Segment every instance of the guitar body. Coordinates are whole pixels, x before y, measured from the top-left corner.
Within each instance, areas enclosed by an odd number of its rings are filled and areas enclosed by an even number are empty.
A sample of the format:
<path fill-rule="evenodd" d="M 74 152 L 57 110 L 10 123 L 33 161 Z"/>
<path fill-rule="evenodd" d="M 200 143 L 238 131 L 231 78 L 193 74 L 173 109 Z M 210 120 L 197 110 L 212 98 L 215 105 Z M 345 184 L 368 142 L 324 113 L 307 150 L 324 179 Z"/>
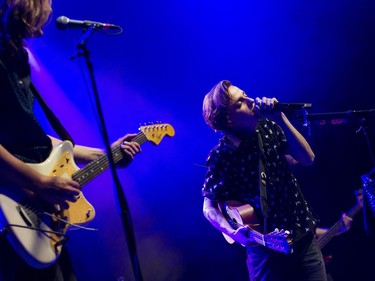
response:
<path fill-rule="evenodd" d="M 36 268 L 44 268 L 53 264 L 58 258 L 67 239 L 66 233 L 70 225 L 79 227 L 92 221 L 95 216 L 95 209 L 85 198 L 81 191 L 76 202 L 68 202 L 68 209 L 61 209 L 56 205 L 52 205 L 37 199 L 33 193 L 27 190 L 16 192 L 20 188 L 14 188 L 10 185 L 3 184 L 0 188 L 0 230 L 7 235 L 8 240 L 19 255 L 30 265 Z M 26 164 L 36 171 L 42 174 L 50 176 L 71 178 L 79 183 L 81 188 L 109 167 L 109 160 L 107 155 L 102 155 L 81 169 L 75 164 L 73 156 L 73 147 L 71 141 L 63 141 L 53 149 L 50 155 L 44 162 L 37 164 Z M 170 124 L 142 125 L 140 131 L 132 140 L 140 144 L 149 141 L 155 145 L 159 144 L 165 135 L 172 137 L 175 133 L 173 128 Z M 120 146 L 120 145 L 111 148 L 112 159 L 115 164 L 125 158 Z"/>
<path fill-rule="evenodd" d="M 229 220 L 227 221 L 231 224 L 233 228 L 236 228 L 234 224 L 247 225 L 253 229 L 259 231 L 259 223 L 257 218 L 253 207 L 249 204 L 243 204 L 237 201 L 230 201 L 232 200 L 224 202 L 226 203 L 219 205 L 222 213 L 223 213 L 223 209 Z M 235 242 L 232 238 L 227 235 L 223 233 L 224 238 L 228 243 L 232 244 Z"/>
<path fill-rule="evenodd" d="M 0 188 L 0 222 L 1 228 L 6 228 L 7 238 L 17 252 L 27 263 L 36 268 L 43 268 L 53 264 L 59 256 L 66 236 L 53 233 L 49 233 L 49 231 L 56 231 L 63 234 L 67 231 L 69 224 L 74 224 L 79 225 L 85 224 L 91 221 L 95 215 L 94 207 L 87 201 L 81 192 L 76 202 L 69 202 L 69 208 L 65 210 L 60 210 L 54 206 L 44 206 L 34 198 L 25 194 L 16 194 L 12 192 L 11 187 Z M 73 149 L 72 144 L 68 141 L 64 141 L 58 145 L 44 162 L 37 164 L 28 164 L 30 167 L 44 175 L 55 176 L 69 177 L 79 169 L 74 162 L 73 157 Z M 51 216 L 40 215 L 40 213 L 48 211 Z M 62 222 L 58 219 L 66 220 L 68 224 Z"/>
<path fill-rule="evenodd" d="M 71 178 L 73 174 L 79 170 L 79 167 L 75 164 L 73 156 L 73 147 L 70 141 L 63 141 L 54 149 L 48 159 L 46 159 L 43 163 L 37 164 L 27 164 L 35 170 L 43 174 L 51 176 L 59 176 L 64 177 Z M 94 219 L 95 215 L 95 210 L 93 206 L 87 201 L 82 192 L 81 192 L 76 202 L 68 202 L 69 208 L 63 211 L 62 210 L 63 216 L 69 218 L 69 224 L 83 225 L 88 223 Z"/>

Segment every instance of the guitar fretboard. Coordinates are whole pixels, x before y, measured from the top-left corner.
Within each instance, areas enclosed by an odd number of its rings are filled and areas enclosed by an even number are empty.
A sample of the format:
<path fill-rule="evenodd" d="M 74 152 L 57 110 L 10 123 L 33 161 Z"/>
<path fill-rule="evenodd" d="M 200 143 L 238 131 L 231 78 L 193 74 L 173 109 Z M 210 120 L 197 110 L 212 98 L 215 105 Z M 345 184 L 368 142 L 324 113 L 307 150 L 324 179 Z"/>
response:
<path fill-rule="evenodd" d="M 250 230 L 250 231 L 255 242 L 264 246 L 266 245 L 264 237 L 264 235 L 256 231 L 252 230 Z"/>
<path fill-rule="evenodd" d="M 328 229 L 326 233 L 325 233 L 317 239 L 317 243 L 320 249 L 321 249 L 335 236 L 336 236 L 342 227 L 345 227 L 344 223 L 342 219 L 340 219 L 329 229 Z M 358 204 L 352 208 L 347 214 L 350 218 L 352 218 L 361 210 L 362 206 L 361 204 Z"/>
<path fill-rule="evenodd" d="M 109 160 L 107 155 L 101 155 L 98 159 L 91 162 L 87 165 L 72 175 L 72 179 L 78 182 L 81 187 L 89 182 L 97 176 L 106 170 L 109 166 Z M 112 159 L 115 164 L 122 160 L 125 157 L 121 149 L 120 145 L 119 145 L 111 149 Z M 144 143 L 148 140 L 144 133 L 140 131 L 135 137 L 132 141 L 134 141 L 140 144 Z"/>

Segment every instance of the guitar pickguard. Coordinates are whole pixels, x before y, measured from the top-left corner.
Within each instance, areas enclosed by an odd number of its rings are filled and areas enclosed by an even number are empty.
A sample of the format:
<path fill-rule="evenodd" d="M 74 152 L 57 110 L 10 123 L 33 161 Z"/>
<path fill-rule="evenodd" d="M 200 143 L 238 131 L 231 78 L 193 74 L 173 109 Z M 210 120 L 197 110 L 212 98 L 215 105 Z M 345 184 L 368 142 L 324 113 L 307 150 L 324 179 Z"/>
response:
<path fill-rule="evenodd" d="M 86 224 L 90 222 L 94 219 L 95 215 L 95 210 L 93 206 L 86 200 L 82 192 L 78 196 L 76 202 L 68 202 L 69 208 L 62 211 L 61 217 L 67 219 L 69 223 L 74 224 L 81 225 Z M 56 162 L 51 169 L 50 176 L 67 177 L 71 178 L 72 175 L 79 169 L 74 162 L 72 153 L 70 151 L 66 151 L 61 154 L 59 158 Z"/>

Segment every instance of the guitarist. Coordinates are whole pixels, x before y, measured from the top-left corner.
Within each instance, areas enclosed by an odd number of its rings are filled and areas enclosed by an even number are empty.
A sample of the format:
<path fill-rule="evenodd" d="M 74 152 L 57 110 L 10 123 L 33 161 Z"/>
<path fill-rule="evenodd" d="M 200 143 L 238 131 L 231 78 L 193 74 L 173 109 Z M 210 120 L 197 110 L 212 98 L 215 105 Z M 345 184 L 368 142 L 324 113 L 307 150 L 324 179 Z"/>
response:
<path fill-rule="evenodd" d="M 30 88 L 30 66 L 28 60 L 28 54 L 25 48 L 25 39 L 42 36 L 42 29 L 51 16 L 51 0 L 0 0 L 0 179 L 1 183 L 0 192 L 4 189 L 11 187 L 14 191 L 21 190 L 52 204 L 57 204 L 63 208 L 67 206 L 67 201 L 74 201 L 79 192 L 79 187 L 78 183 L 69 178 L 45 176 L 35 171 L 24 163 L 41 163 L 49 156 L 53 146 L 60 141 L 45 134 L 38 122 L 33 110 L 34 96 Z M 52 266 L 42 270 L 32 268 L 17 256 L 4 235 L 0 234 L 0 280 L 4 281 L 13 280 L 75 280 L 74 274 L 67 265 L 64 252 L 60 257 L 60 261 Z M 125 157 L 122 162 L 122 166 L 126 167 L 141 150 L 139 144 L 130 140 L 137 134 L 129 134 L 117 140 L 114 145 L 121 145 Z M 74 156 L 77 164 L 88 163 L 104 153 L 101 149 L 77 145 L 74 148 Z"/>
<path fill-rule="evenodd" d="M 315 233 L 318 240 L 318 245 L 322 250 L 326 244 L 335 236 L 340 235 L 350 230 L 353 221 L 353 217 L 351 217 L 344 213 L 343 213 L 340 220 L 337 222 L 330 228 L 325 228 L 317 227 Z M 332 281 L 334 280 L 330 272 L 330 267 L 329 265 L 332 260 L 332 255 L 324 255 L 324 260 L 326 265 L 327 279 L 328 281 Z M 362 208 L 362 203 L 359 204 L 349 212 L 353 216 Z"/>
<path fill-rule="evenodd" d="M 292 156 L 295 160 L 304 165 L 312 165 L 315 156 L 306 140 L 291 124 L 284 113 L 274 108 L 278 101 L 274 98 L 251 98 L 241 89 L 224 80 L 215 85 L 206 95 L 203 102 L 203 116 L 207 124 L 216 131 L 221 131 L 223 135 L 218 145 L 211 150 L 207 160 L 207 171 L 202 191 L 204 197 L 203 210 L 204 215 L 213 226 L 237 242 L 246 246 L 247 254 L 247 263 L 250 280 L 277 281 L 326 280 L 325 268 L 322 254 L 315 241 L 313 231 L 316 227 L 316 220 L 313 216 L 288 165 L 286 155 Z M 293 252 L 288 254 L 278 252 L 253 242 L 254 238 L 246 225 L 233 227 L 222 212 L 220 206 L 231 199 L 253 207 L 261 229 L 266 236 L 276 228 L 290 231 L 293 242 Z"/>

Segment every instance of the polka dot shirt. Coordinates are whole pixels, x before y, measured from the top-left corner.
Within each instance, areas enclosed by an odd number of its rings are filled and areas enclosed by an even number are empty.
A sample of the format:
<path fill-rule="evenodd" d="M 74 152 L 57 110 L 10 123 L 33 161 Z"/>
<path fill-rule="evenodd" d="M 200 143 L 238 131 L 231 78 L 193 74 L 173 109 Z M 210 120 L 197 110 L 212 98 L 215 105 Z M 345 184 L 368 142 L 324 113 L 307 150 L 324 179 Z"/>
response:
<path fill-rule="evenodd" d="M 290 231 L 294 239 L 298 239 L 304 234 L 315 228 L 317 222 L 310 211 L 297 182 L 286 161 L 285 154 L 287 143 L 284 133 L 276 123 L 267 119 L 262 119 L 257 126 L 257 134 L 250 138 L 241 140 L 238 145 L 233 137 L 225 136 L 219 140 L 219 144 L 210 151 L 206 164 L 208 168 L 202 191 L 202 195 L 221 202 L 232 200 L 250 204 L 254 209 L 258 220 L 262 226 L 263 218 L 260 202 L 259 177 L 259 159 L 262 154 L 267 179 L 267 204 L 268 210 L 267 223 L 267 232 L 271 232 L 276 228 Z M 259 148 L 258 135 L 262 141 L 263 151 Z"/>

